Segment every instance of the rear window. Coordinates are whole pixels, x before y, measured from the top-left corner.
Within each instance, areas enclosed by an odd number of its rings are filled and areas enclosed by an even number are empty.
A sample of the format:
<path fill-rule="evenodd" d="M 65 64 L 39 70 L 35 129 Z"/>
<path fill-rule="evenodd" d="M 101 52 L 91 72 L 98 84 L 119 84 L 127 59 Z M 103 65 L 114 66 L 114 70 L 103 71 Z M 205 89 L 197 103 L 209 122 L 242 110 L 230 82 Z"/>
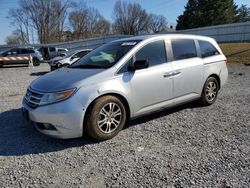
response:
<path fill-rule="evenodd" d="M 194 40 L 188 39 L 173 39 L 175 40 L 171 40 L 173 53 L 174 60 L 178 60 L 190 58 L 197 57 L 197 53 Z"/>
<path fill-rule="evenodd" d="M 199 43 L 201 54 L 202 58 L 208 57 L 220 54 L 218 50 L 209 42 L 205 41 L 200 41 L 202 40 L 198 41 Z"/>

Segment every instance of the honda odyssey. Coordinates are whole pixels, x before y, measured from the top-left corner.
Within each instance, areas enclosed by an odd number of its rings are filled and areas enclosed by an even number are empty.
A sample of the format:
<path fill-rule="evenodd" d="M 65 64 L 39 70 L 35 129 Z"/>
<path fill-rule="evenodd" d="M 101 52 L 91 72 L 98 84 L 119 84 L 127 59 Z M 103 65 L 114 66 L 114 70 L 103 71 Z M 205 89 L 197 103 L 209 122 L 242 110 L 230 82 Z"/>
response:
<path fill-rule="evenodd" d="M 47 74 L 33 81 L 28 88 L 23 100 L 23 114 L 35 123 L 36 128 L 41 132 L 52 137 L 63 138 L 70 138 L 81 137 L 85 131 L 94 138 L 100 140 L 106 140 L 111 138 L 118 134 L 122 129 L 128 120 L 160 110 L 195 100 L 199 100 L 204 105 L 210 105 L 214 103 L 221 88 L 227 81 L 228 73 L 226 64 L 227 60 L 215 40 L 208 37 L 190 35 L 170 34 L 164 35 L 154 35 L 140 36 L 114 41 L 97 48 L 70 66 L 62 68 Z"/>

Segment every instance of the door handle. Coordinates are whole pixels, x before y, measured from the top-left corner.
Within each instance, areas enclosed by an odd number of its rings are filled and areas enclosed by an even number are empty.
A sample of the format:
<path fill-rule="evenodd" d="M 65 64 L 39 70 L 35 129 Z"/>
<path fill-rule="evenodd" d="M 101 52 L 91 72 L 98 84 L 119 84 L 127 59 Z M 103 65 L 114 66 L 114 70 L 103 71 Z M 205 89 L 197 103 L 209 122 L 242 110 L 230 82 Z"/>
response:
<path fill-rule="evenodd" d="M 177 75 L 181 73 L 181 69 L 173 71 L 173 74 L 174 76 Z"/>
<path fill-rule="evenodd" d="M 177 70 L 169 72 L 164 73 L 163 77 L 165 78 L 178 75 L 181 73 L 181 69 L 180 69 L 178 70 Z"/>
<path fill-rule="evenodd" d="M 164 79 L 165 78 L 173 76 L 173 72 L 167 72 L 163 74 Z"/>

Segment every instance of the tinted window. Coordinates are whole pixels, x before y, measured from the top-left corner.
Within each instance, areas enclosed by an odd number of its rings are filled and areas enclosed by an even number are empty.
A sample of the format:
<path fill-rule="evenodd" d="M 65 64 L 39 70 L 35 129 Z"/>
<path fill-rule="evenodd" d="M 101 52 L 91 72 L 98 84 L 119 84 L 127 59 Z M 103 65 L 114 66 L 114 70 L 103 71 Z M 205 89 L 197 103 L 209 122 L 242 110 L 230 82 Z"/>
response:
<path fill-rule="evenodd" d="M 19 52 L 19 54 L 28 54 L 29 53 L 28 49 L 20 49 Z"/>
<path fill-rule="evenodd" d="M 30 54 L 31 53 L 35 53 L 35 51 L 31 49 L 28 49 L 28 53 Z"/>
<path fill-rule="evenodd" d="M 131 64 L 132 66 L 133 60 L 133 58 L 130 58 L 122 67 L 117 73 L 118 74 L 126 72 L 128 72 L 128 68 Z"/>
<path fill-rule="evenodd" d="M 54 52 L 55 50 L 55 48 L 53 47 L 51 47 L 49 48 L 50 52 Z"/>
<path fill-rule="evenodd" d="M 17 49 L 12 49 L 4 53 L 4 55 L 13 55 L 17 54 Z"/>
<path fill-rule="evenodd" d="M 176 40 L 172 40 L 172 47 L 174 60 L 178 60 L 190 58 L 195 57 L 197 57 L 197 53 L 194 40 L 186 39 L 178 39 Z"/>
<path fill-rule="evenodd" d="M 205 41 L 199 41 L 200 51 L 201 49 L 201 54 L 202 58 L 209 57 L 209 56 L 218 55 L 219 53 L 217 49 L 209 42 Z"/>
<path fill-rule="evenodd" d="M 89 52 L 87 51 L 82 51 L 74 55 L 80 58 L 84 56 Z"/>
<path fill-rule="evenodd" d="M 59 52 L 66 52 L 68 50 L 64 49 L 58 49 Z"/>
<path fill-rule="evenodd" d="M 165 63 L 167 62 L 166 57 L 166 53 L 164 41 L 155 41 L 157 42 L 153 42 L 149 44 L 148 44 L 138 51 L 135 55 L 135 59 L 138 60 L 148 60 L 149 64 L 149 66 L 159 65 L 160 64 Z"/>

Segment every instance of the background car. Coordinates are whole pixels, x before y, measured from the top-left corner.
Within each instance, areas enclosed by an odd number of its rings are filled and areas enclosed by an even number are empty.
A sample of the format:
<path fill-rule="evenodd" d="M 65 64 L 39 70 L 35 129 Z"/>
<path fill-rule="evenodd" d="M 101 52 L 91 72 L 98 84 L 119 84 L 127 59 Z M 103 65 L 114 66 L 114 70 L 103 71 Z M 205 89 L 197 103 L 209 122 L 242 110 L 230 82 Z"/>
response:
<path fill-rule="evenodd" d="M 40 51 L 44 59 L 45 60 L 49 60 L 55 57 L 59 56 L 63 57 L 67 55 L 68 51 L 68 49 L 64 48 L 59 48 L 51 46 L 43 46 L 39 48 L 38 47 L 38 51 Z"/>
<path fill-rule="evenodd" d="M 79 50 L 70 52 L 67 56 L 63 57 L 56 57 L 54 58 L 50 61 L 49 62 L 50 68 L 51 66 L 51 71 L 52 71 L 56 69 L 61 68 L 61 67 L 70 65 L 78 60 L 82 57 L 89 53 L 92 50 L 90 49 L 82 49 L 84 50 Z"/>
<path fill-rule="evenodd" d="M 33 60 L 33 65 L 38 67 L 43 60 L 42 54 L 38 51 L 32 48 L 13 48 L 11 49 L 6 51 L 0 54 L 0 67 L 2 67 L 5 65 L 17 65 L 26 64 L 28 65 L 30 60 L 29 56 L 32 56 Z"/>

